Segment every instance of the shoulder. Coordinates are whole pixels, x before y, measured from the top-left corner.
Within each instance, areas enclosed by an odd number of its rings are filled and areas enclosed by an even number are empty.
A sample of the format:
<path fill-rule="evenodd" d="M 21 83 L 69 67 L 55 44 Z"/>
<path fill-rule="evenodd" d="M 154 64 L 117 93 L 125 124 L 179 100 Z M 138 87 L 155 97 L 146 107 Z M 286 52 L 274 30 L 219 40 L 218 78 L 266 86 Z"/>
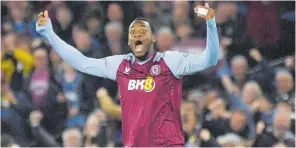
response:
<path fill-rule="evenodd" d="M 163 53 L 163 57 L 165 58 L 170 57 L 175 57 L 173 58 L 178 57 L 186 57 L 189 55 L 186 53 L 184 53 L 176 51 L 167 51 Z"/>
<path fill-rule="evenodd" d="M 129 54 L 126 54 L 122 55 L 117 55 L 109 56 L 102 59 L 109 60 L 121 61 L 125 59 L 130 59 L 131 57 L 131 55 Z"/>

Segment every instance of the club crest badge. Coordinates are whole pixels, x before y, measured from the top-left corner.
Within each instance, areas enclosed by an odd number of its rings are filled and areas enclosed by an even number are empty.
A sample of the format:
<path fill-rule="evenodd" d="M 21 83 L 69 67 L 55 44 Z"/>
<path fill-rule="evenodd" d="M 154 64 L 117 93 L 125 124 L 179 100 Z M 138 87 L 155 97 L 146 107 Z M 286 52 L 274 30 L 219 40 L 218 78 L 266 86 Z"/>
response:
<path fill-rule="evenodd" d="M 160 74 L 161 70 L 160 66 L 158 65 L 153 65 L 150 70 L 151 75 L 156 76 Z"/>

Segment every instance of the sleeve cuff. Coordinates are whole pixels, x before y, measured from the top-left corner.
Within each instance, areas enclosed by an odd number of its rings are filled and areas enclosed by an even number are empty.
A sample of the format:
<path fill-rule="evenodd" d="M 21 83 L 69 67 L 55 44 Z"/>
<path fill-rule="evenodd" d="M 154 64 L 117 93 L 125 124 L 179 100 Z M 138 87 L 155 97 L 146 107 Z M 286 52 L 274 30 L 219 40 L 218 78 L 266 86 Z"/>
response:
<path fill-rule="evenodd" d="M 206 21 L 207 25 L 211 24 L 215 24 L 215 16 L 212 16 L 214 17 Z"/>

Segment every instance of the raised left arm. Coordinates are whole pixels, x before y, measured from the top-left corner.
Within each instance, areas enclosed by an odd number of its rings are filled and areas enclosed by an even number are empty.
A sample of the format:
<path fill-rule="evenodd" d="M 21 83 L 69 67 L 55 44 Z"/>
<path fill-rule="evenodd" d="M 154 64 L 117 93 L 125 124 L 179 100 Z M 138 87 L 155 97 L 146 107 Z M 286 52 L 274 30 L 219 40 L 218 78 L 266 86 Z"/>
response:
<path fill-rule="evenodd" d="M 213 17 L 209 19 L 203 18 L 206 19 L 207 29 L 207 38 L 206 49 L 200 54 L 202 55 L 193 55 L 182 53 L 171 51 L 166 51 L 164 54 L 164 59 L 166 63 L 172 72 L 175 76 L 175 77 L 180 78 L 184 75 L 190 75 L 195 73 L 206 69 L 217 64 L 219 57 L 219 42 L 216 24 L 214 15 Z"/>

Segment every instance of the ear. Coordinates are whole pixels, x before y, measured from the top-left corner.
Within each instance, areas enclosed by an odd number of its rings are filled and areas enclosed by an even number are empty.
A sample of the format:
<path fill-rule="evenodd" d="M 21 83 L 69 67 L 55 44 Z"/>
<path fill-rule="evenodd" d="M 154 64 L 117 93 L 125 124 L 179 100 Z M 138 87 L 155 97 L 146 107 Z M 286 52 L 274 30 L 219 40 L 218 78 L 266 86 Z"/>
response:
<path fill-rule="evenodd" d="M 152 43 L 155 43 L 156 41 L 156 36 L 154 35 L 152 35 Z"/>

